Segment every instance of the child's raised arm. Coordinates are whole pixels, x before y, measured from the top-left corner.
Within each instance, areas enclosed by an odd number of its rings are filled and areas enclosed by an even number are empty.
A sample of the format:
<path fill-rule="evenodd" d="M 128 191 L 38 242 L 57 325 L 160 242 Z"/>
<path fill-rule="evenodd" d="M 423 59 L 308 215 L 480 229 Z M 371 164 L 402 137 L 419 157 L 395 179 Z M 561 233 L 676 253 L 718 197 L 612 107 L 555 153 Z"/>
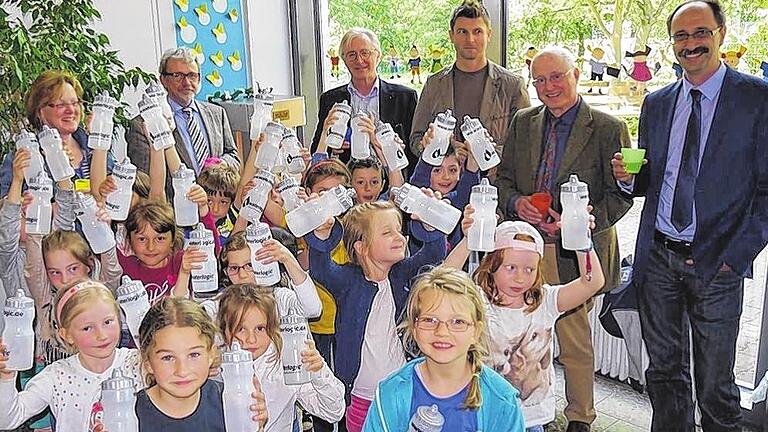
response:
<path fill-rule="evenodd" d="M 104 202 L 105 196 L 101 194 L 101 185 L 107 178 L 107 166 L 108 150 L 92 149 L 90 168 L 90 188 L 95 200 L 99 202 Z"/>
<path fill-rule="evenodd" d="M 314 283 L 307 273 L 306 273 L 292 253 L 283 245 L 275 239 L 266 240 L 255 256 L 255 259 L 266 265 L 275 262 L 282 263 L 287 272 L 296 295 L 303 309 L 305 316 L 309 318 L 319 317 L 322 312 L 322 305 Z"/>
<path fill-rule="evenodd" d="M 164 200 L 166 199 L 166 178 L 167 174 L 166 169 L 166 151 L 162 150 L 156 150 L 150 145 L 150 157 L 149 168 L 150 188 L 149 197 Z"/>
<path fill-rule="evenodd" d="M 8 357 L 5 344 L 0 338 L 0 391 L 4 395 L 0 399 L 0 430 L 15 429 L 33 416 L 43 411 L 50 404 L 50 399 L 54 393 L 53 388 L 53 377 L 44 370 L 29 381 L 24 391 L 18 392 L 16 388 L 16 372 L 6 370 L 6 364 Z"/>
<path fill-rule="evenodd" d="M 586 251 L 576 251 L 579 267 L 580 277 L 564 285 L 559 291 L 557 302 L 558 311 L 564 312 L 574 308 L 582 304 L 604 286 L 605 280 L 601 264 L 598 256 L 593 247 Z M 595 229 L 594 216 L 590 215 L 590 229 Z M 588 261 L 591 268 L 587 268 Z"/>

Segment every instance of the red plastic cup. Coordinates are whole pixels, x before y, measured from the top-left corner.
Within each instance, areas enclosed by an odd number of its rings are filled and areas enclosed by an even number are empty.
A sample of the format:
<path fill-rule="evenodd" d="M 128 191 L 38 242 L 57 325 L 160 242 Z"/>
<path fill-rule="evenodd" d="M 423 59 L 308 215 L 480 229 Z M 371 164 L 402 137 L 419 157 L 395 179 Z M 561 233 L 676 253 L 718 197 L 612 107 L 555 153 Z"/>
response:
<path fill-rule="evenodd" d="M 531 195 L 531 200 L 530 200 L 532 204 L 539 212 L 544 219 L 549 215 L 549 209 L 552 203 L 552 196 L 547 192 L 538 192 Z"/>

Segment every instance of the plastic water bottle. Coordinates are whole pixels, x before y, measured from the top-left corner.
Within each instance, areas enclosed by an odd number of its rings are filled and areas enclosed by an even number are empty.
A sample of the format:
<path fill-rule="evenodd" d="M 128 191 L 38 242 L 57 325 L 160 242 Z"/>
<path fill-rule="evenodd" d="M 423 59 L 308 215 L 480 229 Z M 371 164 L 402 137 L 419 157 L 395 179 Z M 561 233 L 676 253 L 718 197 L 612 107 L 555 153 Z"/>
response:
<path fill-rule="evenodd" d="M 326 222 L 329 218 L 337 216 L 345 212 L 354 205 L 354 199 L 356 195 L 354 189 L 347 189 L 340 185 L 325 192 L 317 199 L 308 201 L 292 211 L 286 214 L 286 223 L 291 232 L 297 237 L 301 237 L 314 230 Z"/>
<path fill-rule="evenodd" d="M 252 223 L 259 222 L 265 208 L 268 199 L 275 182 L 275 176 L 268 170 L 259 168 L 254 176 L 254 186 L 250 191 L 244 200 L 241 210 L 243 217 Z"/>
<path fill-rule="evenodd" d="M 441 165 L 446 154 L 450 143 L 450 138 L 454 131 L 456 124 L 456 120 L 449 108 L 443 113 L 438 113 L 435 118 L 434 125 L 434 133 L 432 138 L 426 145 L 422 154 L 422 159 L 429 164 L 435 166 Z"/>
<path fill-rule="evenodd" d="M 15 145 L 17 150 L 20 149 L 25 148 L 29 150 L 30 156 L 29 166 L 24 169 L 24 177 L 27 182 L 44 170 L 43 163 L 44 165 L 43 158 L 40 152 L 40 147 L 36 135 L 26 130 L 23 130 L 14 136 Z"/>
<path fill-rule="evenodd" d="M 283 146 L 281 145 L 278 150 L 278 153 L 276 158 L 275 163 L 271 171 L 275 174 L 282 174 L 288 170 L 287 158 L 285 150 Z"/>
<path fill-rule="evenodd" d="M 24 294 L 24 290 L 17 290 L 16 295 L 6 299 L 4 310 L 5 327 L 2 334 L 2 338 L 9 356 L 6 366 L 8 370 L 22 371 L 31 369 L 33 364 L 35 341 L 33 326 L 33 321 L 35 314 L 34 300 Z"/>
<path fill-rule="evenodd" d="M 288 308 L 286 313 L 280 317 L 280 326 L 281 336 L 283 341 L 282 358 L 284 381 L 285 385 L 301 385 L 310 381 L 310 373 L 306 369 L 301 360 L 301 351 L 306 350 L 306 342 L 308 339 L 308 327 L 306 319 L 301 312 L 301 309 L 294 304 Z"/>
<path fill-rule="evenodd" d="M 255 161 L 255 167 L 271 171 L 275 165 L 278 154 L 280 142 L 282 140 L 283 128 L 281 124 L 274 122 L 268 122 L 265 128 L 264 132 L 266 136 L 264 141 L 259 146 Z"/>
<path fill-rule="evenodd" d="M 158 82 L 152 81 L 150 83 L 145 91 L 147 95 L 155 100 L 161 109 L 162 114 L 166 119 L 173 120 L 174 116 L 171 108 L 167 98 L 167 93 L 163 87 Z"/>
<path fill-rule="evenodd" d="M 117 101 L 105 92 L 94 97 L 93 108 L 93 115 L 90 123 L 88 141 L 88 147 L 92 149 L 101 150 L 109 150 L 111 145 L 114 125 L 114 118 L 115 109 L 118 105 Z"/>
<path fill-rule="evenodd" d="M 351 157 L 354 159 L 365 159 L 370 157 L 370 138 L 368 134 L 360 129 L 363 119 L 367 117 L 367 114 L 363 113 L 357 113 L 351 120 Z"/>
<path fill-rule="evenodd" d="M 419 406 L 410 421 L 408 432 L 441 432 L 444 424 L 444 418 L 438 409 L 437 405 L 432 405 L 430 406 Z"/>
<path fill-rule="evenodd" d="M 447 234 L 453 231 L 461 216 L 461 211 L 444 201 L 431 198 L 415 186 L 406 183 L 399 187 L 394 187 L 390 190 L 396 204 L 407 213 L 417 215 L 422 222 L 431 226 Z"/>
<path fill-rule="evenodd" d="M 103 413 L 101 421 L 105 431 L 112 432 L 138 432 L 138 421 L 135 411 L 136 396 L 135 395 L 135 383 L 133 379 L 123 375 L 121 369 L 115 368 L 112 372 L 111 377 L 101 383 L 101 402 Z"/>
<path fill-rule="evenodd" d="M 195 179 L 195 174 L 193 170 L 189 169 L 182 163 L 177 171 L 172 173 L 172 183 L 174 191 L 174 208 L 176 224 L 179 226 L 195 226 L 199 221 L 198 207 L 196 203 L 188 199 L 187 195 L 194 183 Z"/>
<path fill-rule="evenodd" d="M 116 185 L 116 190 L 108 195 L 105 200 L 105 206 L 112 220 L 117 221 L 123 221 L 127 219 L 133 194 L 133 186 L 135 181 L 137 169 L 128 158 L 114 165 L 112 175 Z"/>
<path fill-rule="evenodd" d="M 253 402 L 252 395 L 255 391 L 253 380 L 254 373 L 252 356 L 250 352 L 241 348 L 237 341 L 233 341 L 229 351 L 223 351 L 221 355 L 221 367 L 224 387 L 222 395 L 226 432 L 253 432 L 258 430 L 258 425 L 252 419 L 253 414 L 250 410 L 250 406 Z"/>
<path fill-rule="evenodd" d="M 125 129 L 122 125 L 118 124 L 114 126 L 111 147 L 111 152 L 113 156 L 116 161 L 123 161 L 128 158 L 127 153 L 127 141 L 125 137 Z"/>
<path fill-rule="evenodd" d="M 462 133 L 469 145 L 470 150 L 478 165 L 481 171 L 486 171 L 500 164 L 500 158 L 492 142 L 487 135 L 486 130 L 478 119 L 465 116 L 461 128 Z"/>
<path fill-rule="evenodd" d="M 75 214 L 81 223 L 82 231 L 92 250 L 96 254 L 101 254 L 115 247 L 116 243 L 115 236 L 108 223 L 101 220 L 96 215 L 98 209 L 95 199 L 91 196 L 78 192 L 76 193 Z"/>
<path fill-rule="evenodd" d="M 138 280 L 133 280 L 125 274 L 122 278 L 122 283 L 116 290 L 117 301 L 125 315 L 126 323 L 131 334 L 137 346 L 139 345 L 139 331 L 140 325 L 150 306 L 147 292 L 142 282 Z"/>
<path fill-rule="evenodd" d="M 250 120 L 250 129 L 249 134 L 251 140 L 257 140 L 259 136 L 266 126 L 268 122 L 272 121 L 272 113 L 274 101 L 274 97 L 272 94 L 264 92 L 260 92 L 254 95 L 254 100 L 253 104 L 254 110 Z"/>
<path fill-rule="evenodd" d="M 297 208 L 304 203 L 298 195 L 300 186 L 298 181 L 293 177 L 289 175 L 283 175 L 281 180 L 277 186 L 277 190 L 280 194 L 283 201 L 283 207 L 286 212 L 289 212 Z"/>
<path fill-rule="evenodd" d="M 155 98 L 148 96 L 145 92 L 138 104 L 139 110 L 148 131 L 152 139 L 152 147 L 157 151 L 166 149 L 175 145 L 175 139 L 169 125 L 167 120 L 164 118 L 162 110 Z"/>
<path fill-rule="evenodd" d="M 196 247 L 208 255 L 201 269 L 192 269 L 191 274 L 192 287 L 194 294 L 215 292 L 218 288 L 218 282 L 217 263 L 215 251 L 214 236 L 211 230 L 208 230 L 202 223 L 198 223 L 195 229 L 190 232 L 189 236 L 188 247 Z"/>
<path fill-rule="evenodd" d="M 343 102 L 334 104 L 333 109 L 335 109 L 336 120 L 329 128 L 326 139 L 327 148 L 338 149 L 342 148 L 347 129 L 347 125 L 350 120 L 352 113 L 352 108 L 345 99 Z"/>
<path fill-rule="evenodd" d="M 287 171 L 292 174 L 299 174 L 303 173 L 306 166 L 304 160 L 301 155 L 302 146 L 299 142 L 294 131 L 291 129 L 286 127 L 284 133 L 281 143 L 281 146 L 284 152 L 285 162 L 287 165 Z"/>
<path fill-rule="evenodd" d="M 51 201 L 53 197 L 53 184 L 51 180 L 45 172 L 40 172 L 38 176 L 34 177 L 28 181 L 28 189 L 32 195 L 33 199 L 26 212 L 25 221 L 26 234 L 38 234 L 45 235 L 51 232 L 52 208 Z"/>
<path fill-rule="evenodd" d="M 38 135 L 38 141 L 45 154 L 45 159 L 54 181 L 58 182 L 73 177 L 75 173 L 67 155 L 64 150 L 62 141 L 58 130 L 51 128 L 43 124 L 43 129 Z"/>
<path fill-rule="evenodd" d="M 571 174 L 568 182 L 562 184 L 560 191 L 560 199 L 563 209 L 561 217 L 561 227 L 562 247 L 567 250 L 585 250 L 590 248 L 591 242 L 591 238 L 589 224 L 589 213 L 587 208 L 589 201 L 588 184 L 579 181 L 577 174 Z"/>
<path fill-rule="evenodd" d="M 268 264 L 264 264 L 254 258 L 258 252 L 262 248 L 265 241 L 272 239 L 271 231 L 268 225 L 262 222 L 258 222 L 250 225 L 246 229 L 246 240 L 251 252 L 251 262 L 257 285 L 270 286 L 280 282 L 281 278 L 279 264 L 275 262 Z"/>
<path fill-rule="evenodd" d="M 381 122 L 379 122 L 376 128 L 376 136 L 381 145 L 386 164 L 389 170 L 393 171 L 403 169 L 408 166 L 408 160 L 403 150 L 395 139 L 396 135 L 390 124 Z"/>
<path fill-rule="evenodd" d="M 470 198 L 470 203 L 476 212 L 473 215 L 474 221 L 467 233 L 468 243 L 468 249 L 471 251 L 493 251 L 495 244 L 495 229 L 497 224 L 496 213 L 498 202 L 498 195 L 497 188 L 491 185 L 487 178 L 483 178 L 479 185 L 473 186 Z"/>

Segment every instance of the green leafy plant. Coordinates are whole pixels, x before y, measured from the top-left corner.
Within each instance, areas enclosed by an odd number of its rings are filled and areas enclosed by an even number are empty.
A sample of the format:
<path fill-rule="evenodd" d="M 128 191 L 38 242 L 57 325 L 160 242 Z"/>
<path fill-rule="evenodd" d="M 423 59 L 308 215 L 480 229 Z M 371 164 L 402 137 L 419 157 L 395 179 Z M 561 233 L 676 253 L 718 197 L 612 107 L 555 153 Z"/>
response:
<path fill-rule="evenodd" d="M 0 146 L 0 153 L 4 154 L 12 146 L 11 137 L 25 122 L 24 97 L 35 78 L 42 72 L 49 69 L 68 70 L 78 78 L 84 89 L 84 99 L 89 102 L 96 95 L 104 91 L 119 99 L 125 85 L 136 85 L 141 81 L 155 80 L 155 76 L 138 68 L 126 69 L 115 50 L 110 48 L 110 42 L 107 36 L 93 29 L 92 23 L 102 17 L 91 0 L 5 0 L 0 11 Z M 124 122 L 122 110 L 118 110 L 118 121 Z"/>

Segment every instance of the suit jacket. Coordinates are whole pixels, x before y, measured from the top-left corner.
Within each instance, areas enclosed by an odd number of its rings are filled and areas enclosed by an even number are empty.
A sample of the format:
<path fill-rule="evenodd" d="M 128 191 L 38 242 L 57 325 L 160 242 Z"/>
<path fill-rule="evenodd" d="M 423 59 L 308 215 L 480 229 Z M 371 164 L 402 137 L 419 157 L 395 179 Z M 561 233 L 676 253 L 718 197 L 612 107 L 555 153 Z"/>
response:
<path fill-rule="evenodd" d="M 596 226 L 592 238 L 596 252 L 600 258 L 606 281 L 603 291 L 607 291 L 618 285 L 620 275 L 618 241 L 614 224 L 632 207 L 632 199 L 620 191 L 613 176 L 610 161 L 614 153 L 631 144 L 627 126 L 623 121 L 603 112 L 591 108 L 586 102 L 582 101 L 577 114 L 557 172 L 556 185 L 567 182 L 570 174 L 576 173 L 580 180 L 587 183 Z M 536 174 L 542 158 L 545 117 L 545 105 L 521 110 L 513 117 L 504 149 L 496 183 L 498 188 L 500 205 L 508 218 L 515 218 L 514 203 L 517 198 L 535 193 Z M 579 277 L 578 263 L 574 252 L 565 250 L 557 242 L 558 268 L 562 284 Z M 553 197 L 553 208 L 561 213 L 562 207 L 558 196 Z"/>
<path fill-rule="evenodd" d="M 381 121 L 390 123 L 405 145 L 407 157 L 409 161 L 409 167 L 414 167 L 417 159 L 409 150 L 409 139 L 414 111 L 416 106 L 417 96 L 415 90 L 398 84 L 388 83 L 379 77 L 379 113 Z M 324 92 L 321 96 L 319 102 L 318 123 L 314 135 L 311 149 L 313 153 L 317 148 L 322 131 L 323 125 L 334 104 L 346 101 L 350 104 L 351 96 L 346 84 Z M 345 162 L 349 160 L 350 151 L 346 149 L 340 158 Z"/>
<path fill-rule="evenodd" d="M 519 109 L 530 107 L 530 102 L 524 79 L 517 75 L 494 63 L 488 61 L 488 74 L 483 91 L 481 109 L 479 115 L 479 120 L 488 131 L 498 146 L 505 142 L 510 122 L 515 113 Z M 429 125 L 434 119 L 437 114 L 448 109 L 454 110 L 454 96 L 453 69 L 456 65 L 451 65 L 428 78 L 422 92 L 413 120 L 413 130 L 410 137 L 410 141 L 413 153 L 417 155 L 421 153 L 421 140 Z M 457 119 L 457 124 L 461 124 L 462 119 Z"/>
<path fill-rule="evenodd" d="M 696 272 L 701 282 L 708 285 L 724 262 L 743 277 L 750 273 L 753 261 L 768 241 L 768 107 L 768 83 L 750 75 L 742 74 L 728 67 L 725 76 L 700 165 L 695 188 L 696 230 L 693 241 L 693 257 Z M 677 97 L 683 83 L 679 81 L 648 95 L 642 107 L 639 130 L 639 146 L 646 149 L 647 163 L 635 177 L 633 194 L 646 197 L 637 240 L 634 270 L 636 283 L 642 283 L 649 252 L 653 239 L 661 186 L 663 182 L 669 143 L 670 131 Z"/>
<path fill-rule="evenodd" d="M 239 167 L 239 161 L 236 153 L 234 140 L 229 121 L 225 111 L 222 107 L 211 103 L 196 100 L 197 106 L 208 136 L 209 147 L 211 157 L 220 157 L 228 163 Z M 127 153 L 132 162 L 140 170 L 149 173 L 149 148 L 150 144 L 143 132 L 143 118 L 139 115 L 130 121 L 130 126 L 126 138 L 128 144 Z M 190 168 L 194 166 L 191 159 L 195 155 L 190 155 L 177 129 L 173 132 L 176 143 L 176 148 L 183 163 Z"/>

